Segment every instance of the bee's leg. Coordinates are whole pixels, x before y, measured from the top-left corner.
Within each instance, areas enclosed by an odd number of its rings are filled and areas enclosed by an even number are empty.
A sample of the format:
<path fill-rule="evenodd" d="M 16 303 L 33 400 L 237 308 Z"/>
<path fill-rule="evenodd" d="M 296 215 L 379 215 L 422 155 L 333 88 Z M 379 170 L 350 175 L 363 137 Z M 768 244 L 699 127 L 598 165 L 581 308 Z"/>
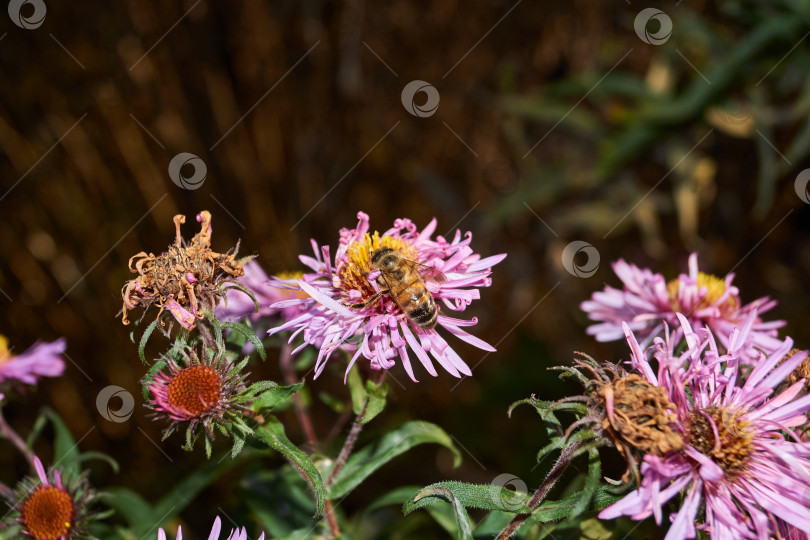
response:
<path fill-rule="evenodd" d="M 373 296 L 366 302 L 362 303 L 351 304 L 349 307 L 357 309 L 363 308 L 367 307 L 372 304 L 379 299 L 382 295 L 391 292 L 388 290 L 381 290 Z"/>

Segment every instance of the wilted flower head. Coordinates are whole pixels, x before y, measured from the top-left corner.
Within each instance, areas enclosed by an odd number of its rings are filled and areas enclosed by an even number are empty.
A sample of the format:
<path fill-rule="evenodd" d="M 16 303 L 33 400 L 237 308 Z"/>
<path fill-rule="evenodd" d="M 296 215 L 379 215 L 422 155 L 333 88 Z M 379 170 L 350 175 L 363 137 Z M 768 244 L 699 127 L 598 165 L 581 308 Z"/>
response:
<path fill-rule="evenodd" d="M 797 398 L 805 381 L 798 381 L 776 396 L 772 392 L 808 355 L 801 351 L 782 363 L 793 343 L 788 337 L 770 356 L 762 359 L 748 374 L 739 355 L 756 320 L 756 313 L 752 312 L 744 327 L 731 333 L 727 353 L 720 353 L 710 330 L 704 328 L 695 332 L 686 318 L 679 314 L 680 330 L 687 343 L 686 351 L 675 353 L 676 340 L 656 338 L 654 355 L 659 366 L 656 374 L 629 327 L 624 328 L 632 353 L 632 363 L 650 382 L 666 389 L 668 397 L 675 405 L 679 428 L 685 443 L 684 449 L 663 455 L 647 454 L 641 467 L 642 480 L 637 489 L 599 514 L 607 520 L 623 514 L 641 520 L 653 515 L 660 525 L 664 506 L 670 501 L 680 500 L 680 507 L 673 515 L 666 539 L 694 538 L 698 529 L 706 531 L 712 538 L 768 538 L 786 524 L 810 534 L 810 500 L 807 495 L 810 482 L 810 445 L 800 441 L 794 429 L 807 423 L 806 413 L 810 408 L 810 395 Z"/>
<path fill-rule="evenodd" d="M 250 540 L 244 527 L 240 529 L 238 528 L 231 530 L 230 534 L 227 536 L 227 540 Z M 216 517 L 214 524 L 207 540 L 219 540 L 221 529 L 221 521 L 219 517 Z M 158 532 L 158 540 L 167 540 L 166 533 L 161 527 Z M 181 527 L 178 526 L 176 540 L 182 540 L 182 532 Z M 264 532 L 259 536 L 258 540 L 264 540 Z"/>
<path fill-rule="evenodd" d="M 604 291 L 594 293 L 589 301 L 582 302 L 581 307 L 592 320 L 600 322 L 589 327 L 587 333 L 595 336 L 598 341 L 609 341 L 623 339 L 622 323 L 626 323 L 643 345 L 662 333 L 665 324 L 679 332 L 677 313 L 683 313 L 696 329 L 709 328 L 723 346 L 728 347 L 733 330 L 742 326 L 755 309 L 760 314 L 773 308 L 777 303 L 766 296 L 743 306 L 738 288 L 732 284 L 734 273 L 722 279 L 698 270 L 697 254 L 693 253 L 689 259 L 689 272 L 667 282 L 664 276 L 620 260 L 613 263 L 614 270 L 623 283 L 622 290 L 607 286 Z M 764 322 L 757 317 L 750 330 L 745 346 L 740 351 L 746 363 L 752 364 L 759 360 L 758 350 L 770 353 L 780 346 L 777 329 L 785 325 L 784 321 Z"/>
<path fill-rule="evenodd" d="M 65 365 L 60 355 L 66 350 L 66 344 L 63 337 L 51 343 L 37 342 L 20 355 L 13 355 L 8 346 L 8 339 L 0 334 L 0 383 L 11 380 L 15 380 L 32 385 L 37 383 L 39 376 L 56 377 L 62 375 Z"/>
<path fill-rule="evenodd" d="M 58 470 L 52 469 L 48 475 L 38 457 L 34 457 L 34 463 L 38 478 L 27 478 L 19 484 L 13 500 L 9 501 L 15 521 L 20 525 L 22 533 L 35 540 L 66 540 L 82 538 L 91 538 L 88 534 L 87 526 L 92 516 L 88 511 L 88 506 L 95 497 L 95 492 L 89 488 L 85 473 L 76 478 L 64 483 Z"/>
<path fill-rule="evenodd" d="M 182 425 L 186 424 L 186 450 L 191 450 L 201 432 L 204 436 L 207 456 L 211 455 L 211 442 L 215 436 L 215 427 L 234 437 L 234 452 L 238 453 L 244 441 L 244 436 L 253 432 L 245 422 L 244 415 L 250 413 L 248 407 L 259 389 L 256 384 L 248 388 L 245 382 L 248 373 L 241 373 L 248 359 L 236 364 L 231 363 L 224 355 L 217 357 L 211 349 L 204 348 L 201 355 L 194 348 L 187 346 L 173 348 L 159 360 L 143 381 L 145 389 L 151 397 L 146 406 L 155 411 L 151 416 L 156 419 L 162 418 L 170 420 L 171 424 L 164 431 L 164 440 Z"/>
<path fill-rule="evenodd" d="M 438 376 L 429 354 L 452 376 L 471 375 L 470 369 L 437 331 L 440 326 L 465 341 L 483 350 L 494 351 L 490 345 L 466 332 L 461 327 L 476 325 L 477 319 L 461 320 L 445 315 L 442 310 L 464 311 L 469 304 L 480 297 L 478 288 L 489 286 L 491 267 L 507 256 L 503 254 L 483 259 L 470 248 L 471 234 L 457 231 L 451 242 L 440 236 L 430 239 L 438 224 L 434 218 L 421 232 L 409 219 L 397 219 L 392 228 L 382 233 L 369 234 L 369 217 L 361 211 L 358 215 L 359 222 L 354 229 L 341 229 L 339 245 L 332 261 L 329 246 L 318 247 L 313 239 L 314 258 L 302 255 L 299 259 L 315 272 L 306 279 L 297 280 L 297 287 L 310 297 L 280 302 L 274 306 L 280 308 L 303 305 L 307 308 L 301 315 L 274 329 L 270 333 L 292 329 L 291 340 L 301 333 L 305 342 L 298 350 L 311 343 L 320 349 L 315 368 L 315 378 L 322 372 L 332 353 L 340 347 L 353 354 L 346 373 L 361 356 L 369 360 L 373 369 L 390 369 L 395 363 L 394 358 L 399 356 L 410 379 L 417 381 L 407 351 L 411 349 L 425 369 L 433 376 Z"/>
<path fill-rule="evenodd" d="M 615 447 L 622 455 L 628 465 L 625 481 L 631 471 L 638 477 L 637 456 L 646 454 L 663 455 L 683 448 L 683 438 L 674 426 L 678 419 L 674 412 L 675 406 L 668 398 L 664 389 L 651 383 L 637 373 L 629 373 L 621 366 L 608 363 L 600 364 L 582 352 L 579 358 L 574 358 L 574 365 L 549 368 L 562 371 L 563 376 L 571 375 L 578 379 L 588 391 L 583 395 L 569 397 L 549 405 L 549 410 L 555 410 L 558 406 L 572 402 L 586 405 L 587 414 L 572 424 L 565 433 L 567 439 L 574 430 L 590 429 L 595 437 Z"/>
<path fill-rule="evenodd" d="M 154 304 L 160 308 L 158 320 L 165 309 L 169 310 L 176 320 L 186 329 L 194 329 L 197 319 L 203 318 L 206 312 L 213 312 L 220 298 L 225 295 L 225 284 L 230 283 L 232 287 L 236 278 L 244 274 L 243 264 L 235 259 L 238 245 L 224 254 L 215 252 L 210 248 L 212 235 L 211 214 L 204 210 L 196 217 L 202 228 L 188 244 L 181 236 L 180 227 L 185 221 L 185 215 L 175 215 L 174 220 L 176 231 L 175 242 L 163 253 L 157 256 L 151 253 L 141 252 L 130 258 L 129 269 L 139 276 L 127 282 L 122 290 L 123 304 L 122 322 L 128 325 L 127 312 L 140 306 L 147 309 Z"/>
<path fill-rule="evenodd" d="M 255 297 L 255 301 L 241 289 L 232 288 L 228 289 L 225 298 L 217 307 L 215 312 L 218 319 L 222 321 L 240 321 L 248 317 L 252 322 L 278 315 L 284 321 L 289 320 L 302 313 L 303 306 L 294 306 L 282 309 L 271 307 L 278 302 L 292 299 L 309 297 L 297 285 L 297 279 L 304 279 L 304 272 L 295 272 L 281 273 L 270 279 L 257 261 L 253 260 L 244 265 L 244 275 L 237 280 L 244 288 L 252 292 Z M 294 283 L 294 288 L 287 283 Z"/>

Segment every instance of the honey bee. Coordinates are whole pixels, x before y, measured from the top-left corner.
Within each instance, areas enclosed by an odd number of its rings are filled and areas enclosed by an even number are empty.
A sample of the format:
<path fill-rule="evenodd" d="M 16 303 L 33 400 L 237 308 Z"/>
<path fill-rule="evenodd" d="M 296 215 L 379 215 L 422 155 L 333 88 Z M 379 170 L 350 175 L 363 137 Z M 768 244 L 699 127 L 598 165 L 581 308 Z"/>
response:
<path fill-rule="evenodd" d="M 431 293 L 426 289 L 425 280 L 440 283 L 446 281 L 446 276 L 435 268 L 427 266 L 407 258 L 400 252 L 391 248 L 383 247 L 373 251 L 371 255 L 371 269 L 381 271 L 376 280 L 381 290 L 366 302 L 351 305 L 352 308 L 361 308 L 369 306 L 384 294 L 388 294 L 391 298 L 409 319 L 424 330 L 433 329 L 437 323 L 438 311 Z"/>

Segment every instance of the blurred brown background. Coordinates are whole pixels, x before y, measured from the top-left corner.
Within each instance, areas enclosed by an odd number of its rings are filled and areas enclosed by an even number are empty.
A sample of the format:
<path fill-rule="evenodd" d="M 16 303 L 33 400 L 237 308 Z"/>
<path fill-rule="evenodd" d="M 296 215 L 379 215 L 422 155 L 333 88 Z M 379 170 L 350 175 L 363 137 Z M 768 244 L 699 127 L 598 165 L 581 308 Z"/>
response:
<path fill-rule="evenodd" d="M 608 264 L 619 256 L 675 277 L 695 250 L 706 270 L 722 276 L 734 267 L 744 302 L 769 294 L 781 303 L 768 317 L 788 319 L 787 331 L 803 347 L 810 337 L 805 310 L 810 284 L 809 208 L 794 191 L 794 178 L 807 165 L 810 53 L 803 39 L 808 14 L 786 2 L 678 2 L 659 5 L 674 23 L 671 39 L 659 46 L 642 42 L 632 24 L 642 6 L 625 2 L 463 2 L 195 1 L 150 3 L 127 1 L 119 3 L 49 2 L 43 25 L 27 31 L 0 13 L 0 213 L 3 233 L 0 237 L 0 331 L 20 350 L 39 339 L 67 338 L 70 362 L 65 377 L 44 382 L 32 393 L 7 405 L 11 423 L 26 434 L 42 405 L 54 406 L 84 448 L 109 453 L 123 465 L 120 475 L 94 465 L 92 480 L 99 486 L 124 485 L 152 498 L 203 460 L 202 451 L 183 453 L 178 435 L 162 444 L 171 464 L 154 445 L 161 427 L 144 418 L 138 381 L 146 371 L 117 316 L 128 257 L 142 250 L 158 252 L 173 240 L 172 215 L 208 209 L 214 214 L 213 248 L 223 252 L 241 238 L 242 253 L 256 253 L 268 273 L 299 268 L 298 253 L 310 253 L 309 238 L 335 247 L 340 226 L 354 226 L 358 209 L 370 213 L 373 227 L 383 231 L 399 216 L 423 225 L 436 215 L 440 233 L 471 229 L 474 249 L 485 255 L 508 252 L 508 258 L 494 269 L 493 284 L 467 314 L 480 318 L 474 333 L 499 347 L 490 356 L 449 337 L 476 376 L 460 383 L 446 374 L 411 384 L 399 366 L 392 372 L 403 384 L 376 429 L 418 417 L 439 423 L 465 448 L 465 465 L 453 471 L 447 451 L 422 447 L 383 470 L 343 503 L 351 512 L 396 485 L 453 478 L 485 483 L 507 471 L 536 487 L 546 468 L 532 469 L 534 452 L 544 443 L 542 427 L 528 409 L 506 421 L 507 405 L 526 396 L 561 397 L 564 391 L 545 367 L 566 362 L 574 349 L 617 360 L 627 353 L 622 343 L 598 344 L 583 334 L 587 321 L 577 306 L 595 290 L 618 283 Z M 106 422 L 95 409 L 96 393 L 114 383 L 136 395 L 136 414 L 126 423 Z M 602 263 L 593 278 L 573 278 L 560 264 L 561 250 L 572 240 L 586 240 L 598 249 Z M 179 152 L 191 152 L 206 162 L 207 178 L 198 190 L 182 190 L 168 178 L 168 162 Z M 399 94 L 412 79 L 435 85 L 442 99 L 435 114 L 421 119 L 406 112 Z M 218 508 L 239 507 L 226 478 L 205 491 L 193 508 L 212 519 Z M 21 459 L 1 444 L 2 482 L 13 483 L 25 470 Z M 340 377 L 326 373 L 311 390 L 343 393 Z M 316 430 L 326 434 L 335 415 L 316 403 Z M 274 351 L 267 363 L 254 368 L 256 376 L 279 378 Z M 285 416 L 293 440 L 302 441 L 291 414 Z M 208 526 L 185 513 L 199 534 Z M 36 448 L 42 456 L 51 455 L 45 438 Z M 198 229 L 189 219 L 188 237 Z"/>

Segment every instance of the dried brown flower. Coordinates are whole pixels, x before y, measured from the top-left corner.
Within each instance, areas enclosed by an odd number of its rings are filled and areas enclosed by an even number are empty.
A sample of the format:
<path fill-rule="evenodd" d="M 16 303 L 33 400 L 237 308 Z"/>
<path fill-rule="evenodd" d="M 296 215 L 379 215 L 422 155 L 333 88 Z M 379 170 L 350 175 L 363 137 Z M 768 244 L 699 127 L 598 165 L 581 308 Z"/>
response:
<path fill-rule="evenodd" d="M 589 392 L 585 395 L 566 398 L 557 403 L 574 401 L 586 404 L 589 413 L 569 427 L 566 437 L 575 429 L 589 425 L 601 439 L 616 448 L 628 464 L 628 469 L 621 480 L 626 481 L 631 471 L 638 478 L 636 454 L 651 454 L 662 456 L 670 452 L 682 450 L 684 446 L 683 436 L 675 427 L 677 420 L 675 406 L 668 398 L 664 388 L 652 384 L 641 375 L 628 373 L 620 366 L 608 363 L 599 363 L 580 352 L 582 359 L 575 357 L 573 367 L 555 368 L 574 375 L 581 381 Z M 586 376 L 583 372 L 589 372 L 591 376 Z"/>
<path fill-rule="evenodd" d="M 194 329 L 197 319 L 203 319 L 206 312 L 212 312 L 218 301 L 225 293 L 224 284 L 244 275 L 243 262 L 235 259 L 239 244 L 227 253 L 216 253 L 210 248 L 212 232 L 210 211 L 202 211 L 196 217 L 202 228 L 188 243 L 181 236 L 180 227 L 185 221 L 185 215 L 176 215 L 173 219 L 176 229 L 175 242 L 163 253 L 158 256 L 143 251 L 130 258 L 129 269 L 139 275 L 125 284 L 122 290 L 123 305 L 122 322 L 129 325 L 128 312 L 140 306 L 145 308 L 144 312 L 154 304 L 161 309 L 157 316 L 158 320 L 166 308 L 185 329 Z"/>
<path fill-rule="evenodd" d="M 639 374 L 630 374 L 602 384 L 596 393 L 606 414 L 601 423 L 605 435 L 609 437 L 619 451 L 624 455 L 627 451 L 625 444 L 644 453 L 662 456 L 670 452 L 684 449 L 683 437 L 671 427 L 677 422 L 674 405 L 670 402 L 663 387 L 653 385 Z"/>

